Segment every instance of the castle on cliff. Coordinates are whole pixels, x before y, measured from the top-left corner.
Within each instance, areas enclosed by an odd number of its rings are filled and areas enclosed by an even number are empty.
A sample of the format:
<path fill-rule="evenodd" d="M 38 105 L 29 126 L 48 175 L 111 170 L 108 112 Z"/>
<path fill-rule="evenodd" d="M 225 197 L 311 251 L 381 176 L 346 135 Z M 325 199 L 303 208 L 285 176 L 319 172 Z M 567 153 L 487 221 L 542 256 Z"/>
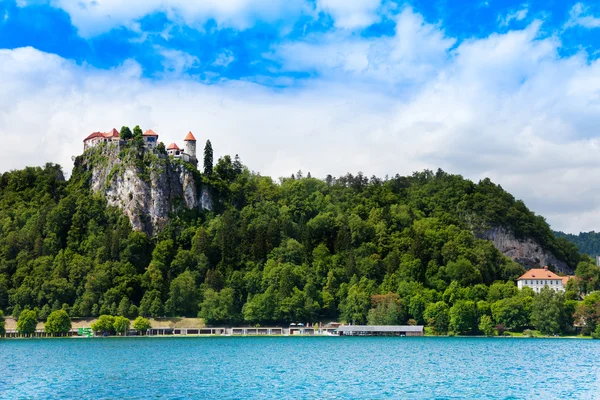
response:
<path fill-rule="evenodd" d="M 198 161 L 196 155 L 196 139 L 190 131 L 184 139 L 184 148 L 182 149 L 175 143 L 171 143 L 166 149 L 168 155 L 174 158 L 183 160 L 197 166 Z M 119 145 L 126 143 L 120 136 L 119 132 L 114 128 L 108 132 L 95 132 L 86 137 L 83 141 L 84 145 L 84 151 L 88 149 L 96 146 L 102 143 L 113 143 Z M 158 139 L 159 135 L 150 129 L 143 133 L 144 147 L 149 150 L 153 150 L 158 147 L 159 143 Z"/>

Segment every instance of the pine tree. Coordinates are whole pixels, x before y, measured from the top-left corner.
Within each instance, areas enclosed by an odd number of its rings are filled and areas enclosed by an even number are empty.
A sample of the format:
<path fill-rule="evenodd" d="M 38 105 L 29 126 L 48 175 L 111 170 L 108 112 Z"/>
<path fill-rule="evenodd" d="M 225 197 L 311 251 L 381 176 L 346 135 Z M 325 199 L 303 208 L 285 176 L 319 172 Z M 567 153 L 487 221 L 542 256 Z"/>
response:
<path fill-rule="evenodd" d="M 212 146 L 210 140 L 207 140 L 206 143 L 204 151 L 204 174 L 208 175 L 212 175 L 213 169 L 213 151 Z"/>

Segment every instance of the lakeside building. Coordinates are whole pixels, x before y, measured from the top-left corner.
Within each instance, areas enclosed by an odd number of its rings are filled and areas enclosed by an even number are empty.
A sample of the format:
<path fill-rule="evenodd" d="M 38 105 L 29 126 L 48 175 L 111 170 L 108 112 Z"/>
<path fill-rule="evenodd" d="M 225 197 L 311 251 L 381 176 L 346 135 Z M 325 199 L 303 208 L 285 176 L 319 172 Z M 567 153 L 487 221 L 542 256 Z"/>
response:
<path fill-rule="evenodd" d="M 366 325 L 348 325 L 338 327 L 337 331 L 337 335 L 342 336 L 424 336 L 424 326 L 418 325 L 413 326 L 411 325 L 388 326 Z"/>
<path fill-rule="evenodd" d="M 184 148 L 182 149 L 175 143 L 171 143 L 166 149 L 168 155 L 174 158 L 183 160 L 197 166 L 198 162 L 196 155 L 196 139 L 190 130 L 184 139 Z M 122 146 L 125 142 L 120 136 L 119 132 L 114 128 L 110 131 L 105 133 L 101 132 L 94 132 L 86 137 L 83 141 L 84 145 L 84 151 L 103 143 L 113 143 Z M 149 150 L 155 150 L 159 143 L 159 135 L 151 129 L 143 133 L 144 147 Z"/>
<path fill-rule="evenodd" d="M 566 276 L 562 277 L 549 270 L 547 266 L 543 268 L 535 269 L 531 269 L 517 279 L 517 285 L 519 289 L 526 287 L 531 287 L 537 294 L 546 286 L 556 291 L 564 291 L 569 279 L 573 278 L 573 276 Z"/>

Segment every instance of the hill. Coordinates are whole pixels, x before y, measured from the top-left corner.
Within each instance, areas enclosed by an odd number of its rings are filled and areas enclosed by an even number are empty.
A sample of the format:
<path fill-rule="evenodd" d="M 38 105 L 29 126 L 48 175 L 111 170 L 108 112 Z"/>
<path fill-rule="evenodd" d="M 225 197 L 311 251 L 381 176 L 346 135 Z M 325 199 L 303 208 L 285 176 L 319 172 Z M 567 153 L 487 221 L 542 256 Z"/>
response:
<path fill-rule="evenodd" d="M 561 232 L 554 232 L 557 237 L 566 239 L 575 244 L 581 252 L 593 256 L 600 255 L 600 233 L 593 231 L 590 232 L 582 232 L 578 235 L 568 234 Z"/>
<path fill-rule="evenodd" d="M 356 174 L 321 180 L 300 174 L 277 181 L 244 168 L 238 158 L 223 157 L 204 174 L 182 161 L 169 159 L 161 148 L 148 152 L 133 142 L 120 149 L 101 146 L 88 150 L 77 159 L 70 179 L 65 182 L 60 165 L 6 172 L 0 178 L 0 308 L 16 315 L 24 308 L 37 308 L 42 318 L 62 306 L 74 317 L 94 317 L 102 314 L 204 317 L 208 323 L 265 323 L 338 319 L 365 323 L 375 294 L 393 293 L 402 311 L 397 320 L 412 318 L 422 323 L 424 305 L 457 297 L 445 297 L 463 287 L 462 296 L 476 301 L 487 299 L 488 286 L 497 281 L 513 281 L 524 272 L 523 266 L 504 255 L 498 248 L 524 264 L 539 264 L 551 259 L 551 268 L 571 273 L 581 259 L 576 247 L 565 239 L 555 237 L 546 222 L 488 178 L 477 183 L 437 170 L 383 179 Z"/>

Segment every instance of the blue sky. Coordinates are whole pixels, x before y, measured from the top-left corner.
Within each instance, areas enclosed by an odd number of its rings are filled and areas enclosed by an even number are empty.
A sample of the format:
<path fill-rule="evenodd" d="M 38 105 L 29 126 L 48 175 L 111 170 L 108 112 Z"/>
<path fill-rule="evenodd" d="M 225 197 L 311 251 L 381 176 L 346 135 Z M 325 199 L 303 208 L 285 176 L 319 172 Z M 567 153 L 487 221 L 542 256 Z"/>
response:
<path fill-rule="evenodd" d="M 600 229 L 600 167 L 599 159 L 600 85 L 600 4 L 590 1 L 421 1 L 405 2 L 381 0 L 129 0 L 0 0 L 0 149 L 0 171 L 53 161 L 71 169 L 71 156 L 81 152 L 81 141 L 89 132 L 136 124 L 156 130 L 165 142 L 178 141 L 191 129 L 201 141 L 210 138 L 218 155 L 238 153 L 250 168 L 278 178 L 301 169 L 315 176 L 361 171 L 368 175 L 408 174 L 416 170 L 441 168 L 476 180 L 489 176 L 548 219 L 553 227 L 571 232 Z"/>

